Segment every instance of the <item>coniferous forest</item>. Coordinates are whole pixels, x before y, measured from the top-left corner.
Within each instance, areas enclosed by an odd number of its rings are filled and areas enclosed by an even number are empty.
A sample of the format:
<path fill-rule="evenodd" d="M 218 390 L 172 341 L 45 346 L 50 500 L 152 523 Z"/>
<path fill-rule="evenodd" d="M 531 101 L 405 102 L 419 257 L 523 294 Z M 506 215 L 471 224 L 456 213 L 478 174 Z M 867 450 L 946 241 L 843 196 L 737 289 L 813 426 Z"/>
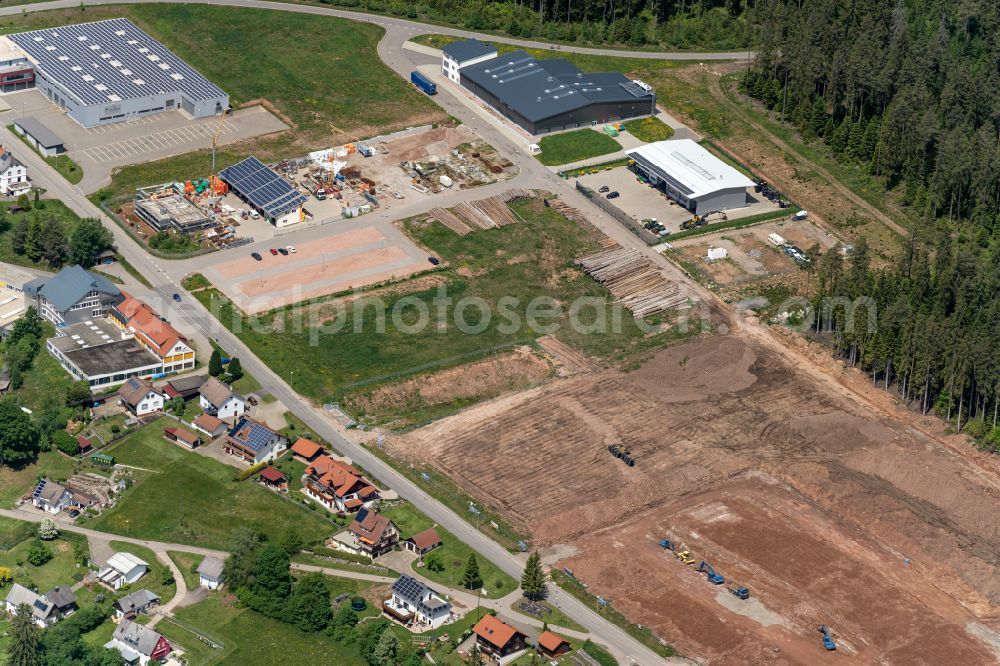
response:
<path fill-rule="evenodd" d="M 818 260 L 814 328 L 832 333 L 838 352 L 870 373 L 873 380 L 899 392 L 914 408 L 938 413 L 991 449 L 1000 450 L 997 410 L 1000 399 L 1000 4 L 989 0 L 761 0 L 753 10 L 757 57 L 740 88 L 798 127 L 804 138 L 825 142 L 838 160 L 861 165 L 904 205 L 912 231 L 889 262 L 873 263 L 866 243 L 859 243 L 848 258 L 833 250 Z M 840 306 L 820 306 L 822 297 L 834 297 Z M 877 313 L 875 328 L 869 327 L 868 307 Z M 841 304 L 861 298 L 852 309 Z"/>

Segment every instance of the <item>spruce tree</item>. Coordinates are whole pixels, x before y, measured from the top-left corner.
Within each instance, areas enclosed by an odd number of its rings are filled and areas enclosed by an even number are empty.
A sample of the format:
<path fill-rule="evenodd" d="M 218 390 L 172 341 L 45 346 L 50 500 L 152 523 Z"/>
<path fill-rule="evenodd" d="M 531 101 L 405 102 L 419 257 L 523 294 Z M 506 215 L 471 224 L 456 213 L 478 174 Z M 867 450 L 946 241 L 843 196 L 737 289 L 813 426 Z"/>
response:
<path fill-rule="evenodd" d="M 476 589 L 482 586 L 483 582 L 480 571 L 477 558 L 475 553 L 471 553 L 467 562 L 462 578 L 462 585 L 469 589 Z"/>
<path fill-rule="evenodd" d="M 208 370 L 209 374 L 213 377 L 218 377 L 222 372 L 221 356 L 219 350 L 213 350 L 209 363 Z"/>
<path fill-rule="evenodd" d="M 545 589 L 545 579 L 544 572 L 542 568 L 539 554 L 536 550 L 529 557 L 526 563 L 524 571 L 521 578 L 521 587 L 524 595 L 530 599 L 535 600 L 543 596 Z"/>
<path fill-rule="evenodd" d="M 7 666 L 41 666 L 42 660 L 39 645 L 39 631 L 35 624 L 31 608 L 26 604 L 20 604 L 17 608 L 11 626 L 11 641 L 7 651 Z"/>
<path fill-rule="evenodd" d="M 234 357 L 228 365 L 227 369 L 232 381 L 236 381 L 243 377 L 243 372 L 239 358 Z"/>

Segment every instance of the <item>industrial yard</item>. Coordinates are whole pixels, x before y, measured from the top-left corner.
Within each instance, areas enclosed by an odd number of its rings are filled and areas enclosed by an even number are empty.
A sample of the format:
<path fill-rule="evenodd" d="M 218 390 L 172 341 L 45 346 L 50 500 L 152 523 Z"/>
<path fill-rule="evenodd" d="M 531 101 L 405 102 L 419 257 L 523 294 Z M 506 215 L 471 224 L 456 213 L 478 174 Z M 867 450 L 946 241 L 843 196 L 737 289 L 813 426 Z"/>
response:
<path fill-rule="evenodd" d="M 817 626 L 832 625 L 839 650 L 861 663 L 986 663 L 998 657 L 984 647 L 1000 635 L 991 624 L 989 608 L 997 599 L 998 533 L 988 516 L 998 511 L 988 474 L 996 474 L 996 460 L 951 450 L 951 439 L 922 429 L 934 426 L 894 407 L 872 413 L 852 399 L 851 390 L 866 390 L 864 378 L 850 373 L 838 381 L 749 338 L 714 336 L 664 349 L 636 371 L 578 369 L 565 378 L 492 401 L 391 440 L 387 444 L 396 455 L 439 468 L 475 496 L 486 499 L 543 546 L 555 546 L 552 563 L 566 568 L 633 621 L 649 626 L 683 652 L 730 664 L 763 660 L 824 664 Z M 713 585 L 657 544 L 663 537 L 681 543 L 731 581 L 750 588 L 751 598 L 744 601 Z M 631 468 L 607 452 L 610 444 L 623 444 L 637 461 Z M 823 360 L 822 350 L 799 349 L 806 361 Z M 837 361 L 824 357 L 832 377 L 842 376 Z M 930 487 L 922 481 L 930 468 L 941 482 Z"/>

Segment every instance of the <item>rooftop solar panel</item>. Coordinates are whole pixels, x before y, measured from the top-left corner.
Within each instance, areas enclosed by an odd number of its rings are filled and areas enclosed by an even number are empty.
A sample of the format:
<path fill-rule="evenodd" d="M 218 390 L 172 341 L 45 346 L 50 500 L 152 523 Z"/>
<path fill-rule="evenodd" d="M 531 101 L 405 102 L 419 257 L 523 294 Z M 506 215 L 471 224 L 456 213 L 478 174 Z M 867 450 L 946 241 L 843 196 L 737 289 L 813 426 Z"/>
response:
<path fill-rule="evenodd" d="M 244 197 L 255 207 L 271 218 L 279 217 L 297 208 L 306 202 L 307 198 L 299 192 L 285 179 L 254 157 L 249 157 L 244 160 L 219 171 L 219 177 Z"/>
<path fill-rule="evenodd" d="M 65 87 L 84 105 L 105 104 L 108 98 L 82 81 L 78 67 L 89 70 L 116 96 L 123 99 L 135 99 L 158 93 L 180 93 L 195 101 L 210 100 L 226 96 L 225 92 L 209 81 L 168 49 L 127 19 L 120 18 L 13 34 L 8 37 L 34 60 L 42 73 Z M 138 86 L 133 83 L 133 78 L 144 80 L 147 86 Z M 168 64 L 169 71 L 157 67 L 158 60 Z M 171 77 L 168 72 L 181 73 L 181 78 Z"/>

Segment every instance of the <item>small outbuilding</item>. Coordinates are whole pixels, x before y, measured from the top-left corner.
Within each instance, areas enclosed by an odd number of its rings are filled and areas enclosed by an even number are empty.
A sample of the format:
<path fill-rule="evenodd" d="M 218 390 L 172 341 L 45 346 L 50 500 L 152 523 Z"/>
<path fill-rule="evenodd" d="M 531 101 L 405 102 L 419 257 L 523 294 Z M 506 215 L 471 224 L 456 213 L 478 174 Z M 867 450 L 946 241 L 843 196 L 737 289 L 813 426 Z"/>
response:
<path fill-rule="evenodd" d="M 560 636 L 550 631 L 544 631 L 539 637 L 537 641 L 537 647 L 539 652 L 548 659 L 555 659 L 566 653 L 570 650 L 570 645 L 568 641 Z"/>
<path fill-rule="evenodd" d="M 206 556 L 199 565 L 197 569 L 199 576 L 199 584 L 204 587 L 210 590 L 214 590 L 221 586 L 223 581 L 224 561 L 218 558 L 210 556 Z"/>
<path fill-rule="evenodd" d="M 181 444 L 188 448 L 193 449 L 200 445 L 201 441 L 198 435 L 180 427 L 168 427 L 163 429 L 164 436 L 167 440 Z"/>
<path fill-rule="evenodd" d="M 259 478 L 260 483 L 266 487 L 282 492 L 287 492 L 288 488 L 288 481 L 284 474 L 274 467 L 269 466 L 260 471 Z"/>
<path fill-rule="evenodd" d="M 291 451 L 294 457 L 308 464 L 314 462 L 319 456 L 323 454 L 324 449 L 321 445 L 308 439 L 300 437 L 291 447 Z"/>
<path fill-rule="evenodd" d="M 34 117 L 28 117 L 14 121 L 14 131 L 22 136 L 43 155 L 47 157 L 55 156 L 65 152 L 64 141 L 38 119 Z"/>
<path fill-rule="evenodd" d="M 404 547 L 420 556 L 422 556 L 436 548 L 443 543 L 434 528 L 430 528 L 413 535 L 404 542 Z"/>

